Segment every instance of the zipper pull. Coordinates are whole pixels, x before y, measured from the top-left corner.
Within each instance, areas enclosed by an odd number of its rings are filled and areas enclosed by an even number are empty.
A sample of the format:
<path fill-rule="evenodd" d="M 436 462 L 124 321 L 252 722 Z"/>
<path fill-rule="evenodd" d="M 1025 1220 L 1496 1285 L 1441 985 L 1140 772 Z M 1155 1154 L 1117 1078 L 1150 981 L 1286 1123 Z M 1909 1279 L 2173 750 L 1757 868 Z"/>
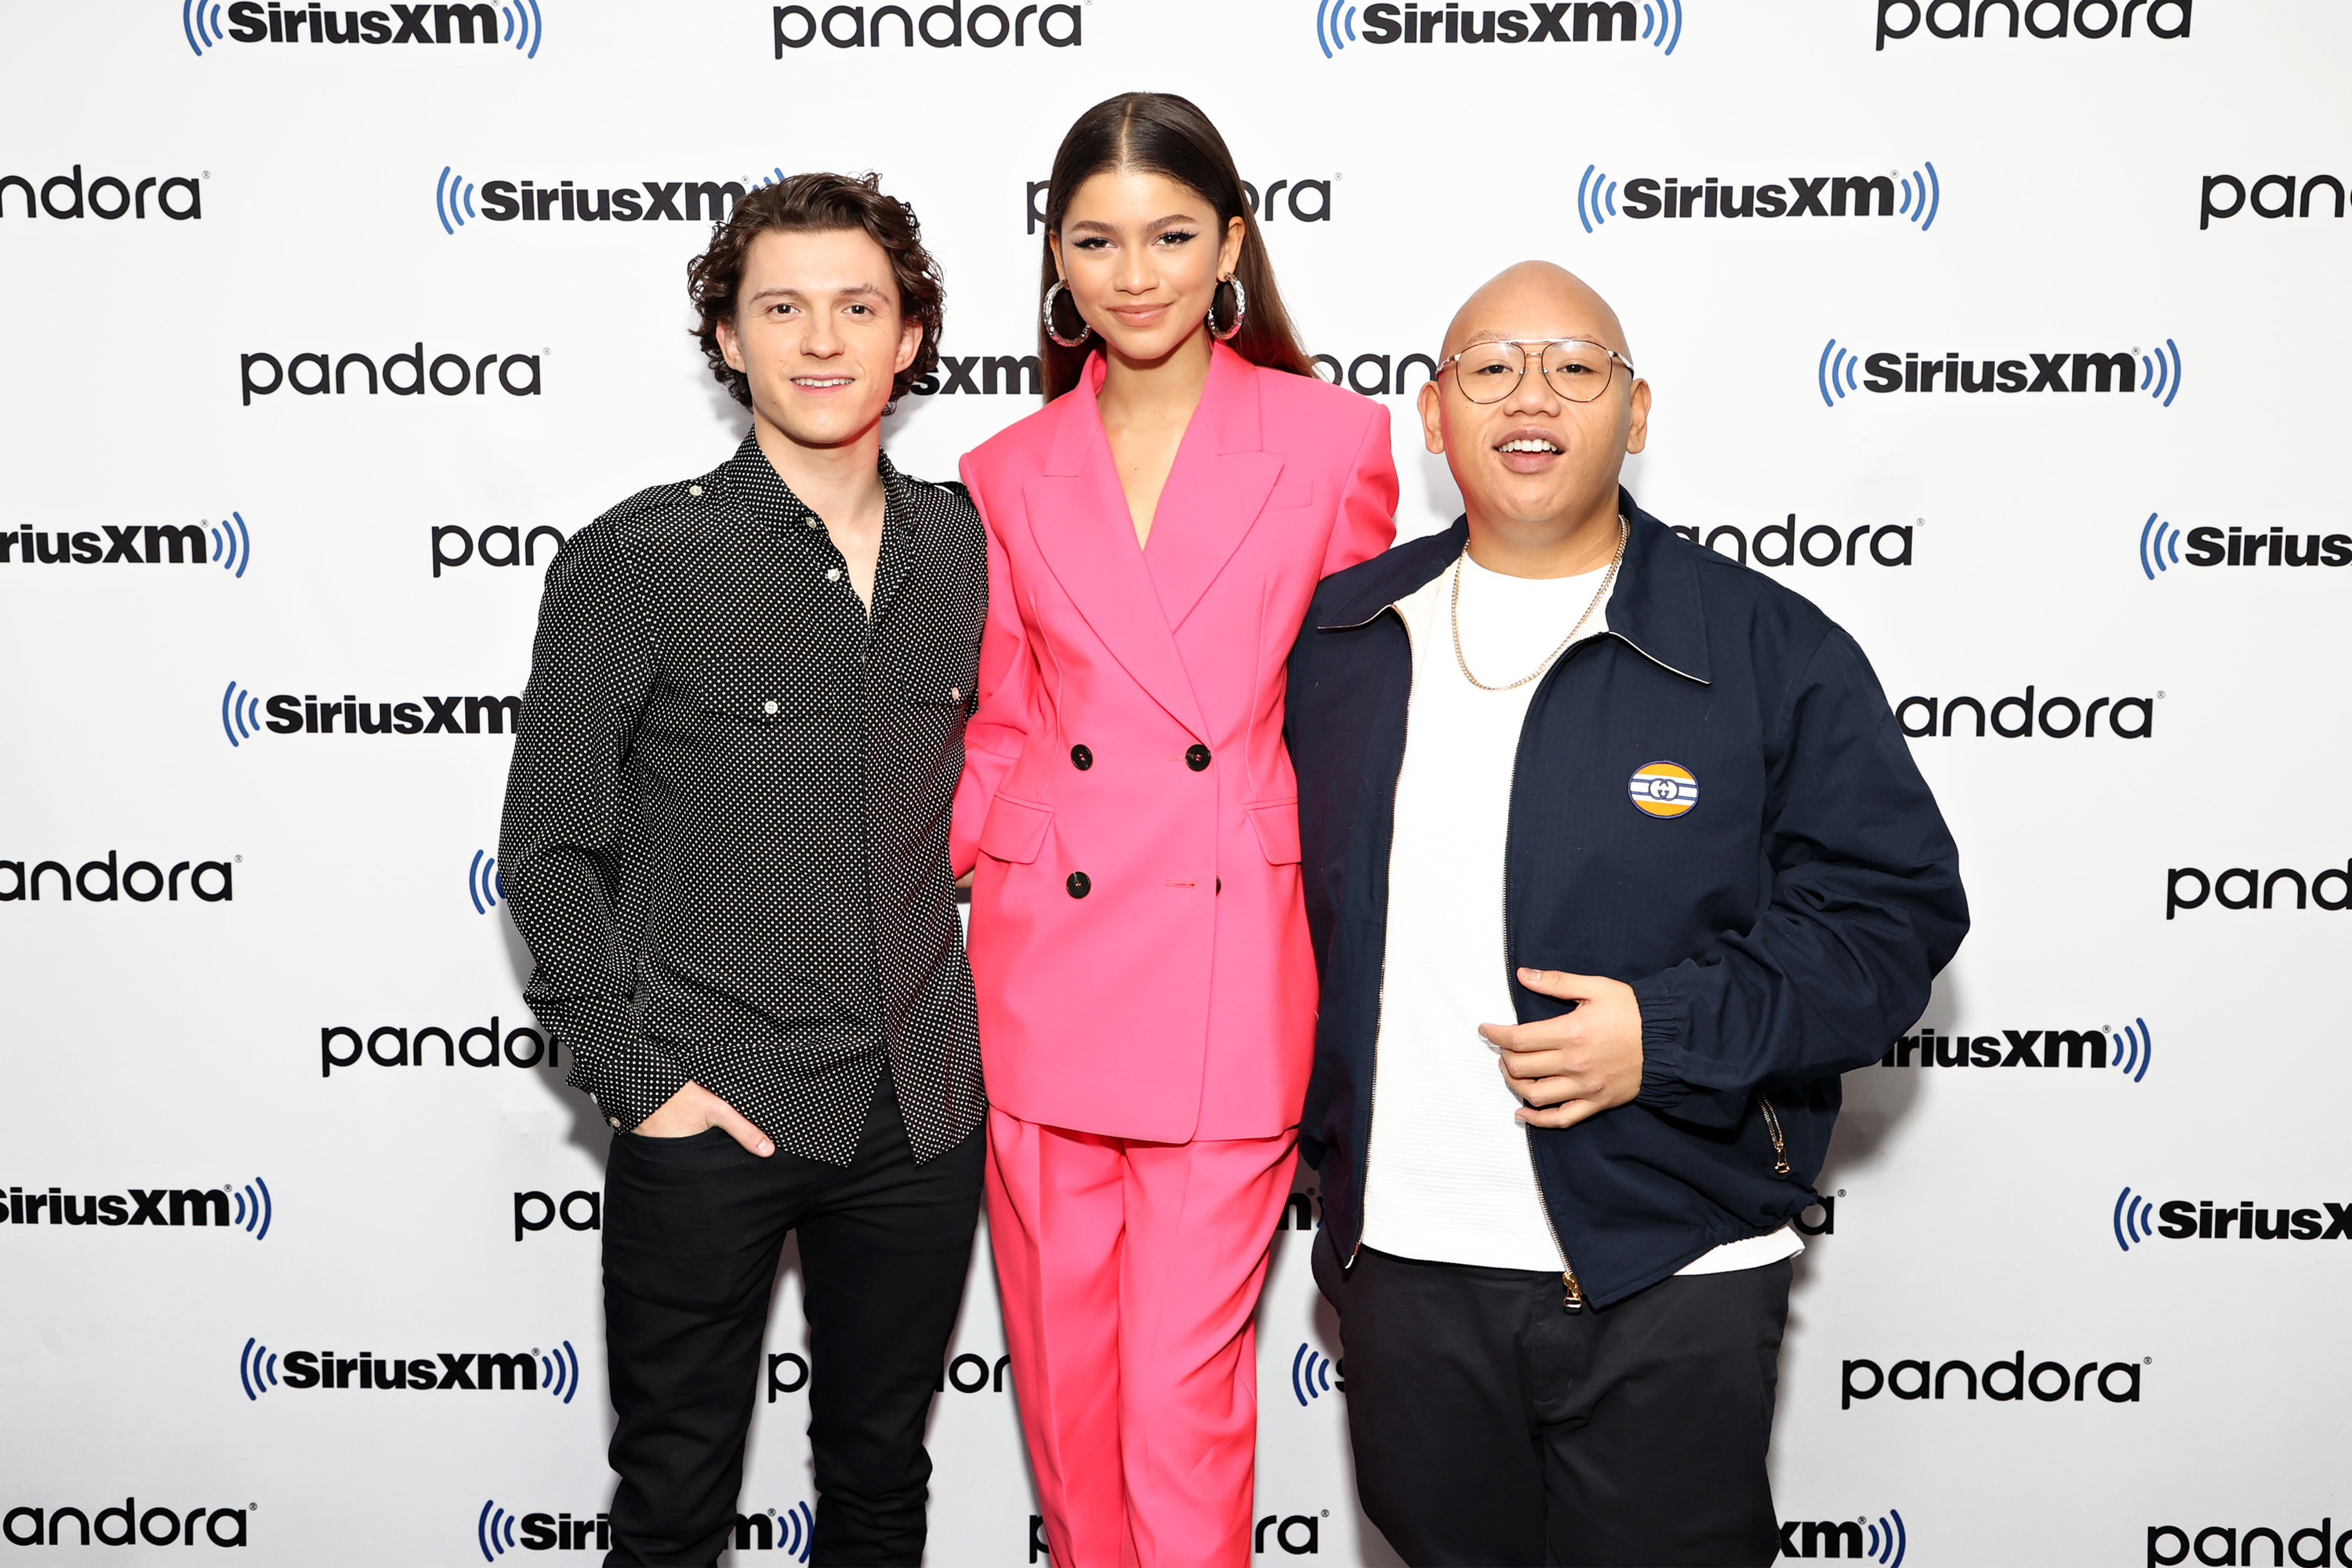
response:
<path fill-rule="evenodd" d="M 1775 1110 L 1770 1101 L 1759 1093 L 1757 1097 L 1757 1102 L 1764 1117 L 1776 1156 L 1773 1169 L 1775 1175 L 1784 1177 L 1791 1173 L 1792 1167 L 1787 1157 L 1785 1141 L 1780 1124 Z"/>
<path fill-rule="evenodd" d="M 1580 1285 L 1572 1269 L 1563 1269 L 1563 1279 L 1565 1289 L 1563 1310 L 1570 1313 L 1582 1311 L 1585 1302 Z"/>

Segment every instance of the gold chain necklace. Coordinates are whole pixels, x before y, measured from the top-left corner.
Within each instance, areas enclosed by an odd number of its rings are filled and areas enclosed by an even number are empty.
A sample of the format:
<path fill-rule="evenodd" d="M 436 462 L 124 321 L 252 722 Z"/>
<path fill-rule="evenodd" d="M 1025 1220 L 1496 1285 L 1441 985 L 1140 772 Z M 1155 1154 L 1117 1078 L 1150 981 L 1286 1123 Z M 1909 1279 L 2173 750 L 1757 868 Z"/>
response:
<path fill-rule="evenodd" d="M 1464 564 L 1467 558 L 1466 543 L 1462 557 L 1458 557 L 1451 594 L 1450 616 L 1456 662 L 1465 679 L 1477 689 L 1492 692 L 1510 691 L 1536 680 L 1573 642 L 1610 589 L 1622 562 L 1630 533 L 1629 522 L 1621 512 L 1619 544 L 1601 583 L 1567 637 L 1527 676 L 1506 686 L 1491 686 L 1479 680 L 1470 668 L 1465 658 L 1459 626 L 1459 597 Z"/>

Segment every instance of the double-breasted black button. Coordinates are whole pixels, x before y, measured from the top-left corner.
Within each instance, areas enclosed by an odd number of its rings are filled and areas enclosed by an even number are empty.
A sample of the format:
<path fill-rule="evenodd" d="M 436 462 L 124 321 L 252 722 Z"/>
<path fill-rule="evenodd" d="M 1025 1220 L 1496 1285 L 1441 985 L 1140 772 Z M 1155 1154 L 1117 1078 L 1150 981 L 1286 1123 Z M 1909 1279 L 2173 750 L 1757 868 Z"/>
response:
<path fill-rule="evenodd" d="M 1075 899 L 1085 899 L 1091 890 L 1090 879 L 1082 871 L 1074 871 L 1067 877 L 1066 884 L 1069 896 Z"/>
<path fill-rule="evenodd" d="M 1196 742 L 1189 748 L 1184 754 L 1185 761 L 1189 768 L 1196 773 L 1206 770 L 1211 765 L 1212 752 L 1205 745 Z"/>
<path fill-rule="evenodd" d="M 1094 755 L 1087 745 L 1080 743 L 1073 746 L 1070 751 L 1070 758 L 1074 767 L 1080 771 L 1087 771 L 1094 764 Z"/>

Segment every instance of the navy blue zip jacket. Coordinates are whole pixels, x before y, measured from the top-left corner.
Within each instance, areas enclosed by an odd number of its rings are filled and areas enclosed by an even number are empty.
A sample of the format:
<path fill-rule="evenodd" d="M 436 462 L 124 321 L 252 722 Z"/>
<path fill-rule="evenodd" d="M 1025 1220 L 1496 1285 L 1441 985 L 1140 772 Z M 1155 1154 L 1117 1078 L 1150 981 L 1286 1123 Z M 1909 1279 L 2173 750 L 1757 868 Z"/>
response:
<path fill-rule="evenodd" d="M 1771 1232 L 1808 1206 L 1841 1100 L 1839 1074 L 1874 1062 L 1920 1014 L 1969 923 L 1954 843 L 1861 648 L 1802 596 L 1668 530 L 1620 492 L 1631 535 L 1601 635 L 1570 648 L 1536 687 L 1516 753 L 1501 913 L 1509 965 L 1611 976 L 1631 984 L 1640 1004 L 1645 1066 L 1637 1100 L 1567 1128 L 1528 1130 L 1541 1194 L 1584 1301 L 1602 1309 L 1664 1278 L 1720 1243 Z M 1380 1158 L 1371 1093 L 1382 988 L 1391 842 L 1412 670 L 1409 634 L 1391 606 L 1449 568 L 1468 539 L 1461 521 L 1445 532 L 1404 542 L 1321 584 L 1289 662 L 1286 731 L 1299 783 L 1305 897 L 1322 984 L 1316 1058 L 1301 1129 L 1302 1150 L 1322 1175 L 1325 1223 L 1343 1259 L 1359 1245 L 1366 1163 Z M 1652 816 L 1632 803 L 1632 775 L 1656 762 L 1677 763 L 1696 778 L 1697 804 L 1682 816 Z M 1507 975 L 1520 1023 L 1558 1016 L 1571 1005 L 1527 990 Z"/>

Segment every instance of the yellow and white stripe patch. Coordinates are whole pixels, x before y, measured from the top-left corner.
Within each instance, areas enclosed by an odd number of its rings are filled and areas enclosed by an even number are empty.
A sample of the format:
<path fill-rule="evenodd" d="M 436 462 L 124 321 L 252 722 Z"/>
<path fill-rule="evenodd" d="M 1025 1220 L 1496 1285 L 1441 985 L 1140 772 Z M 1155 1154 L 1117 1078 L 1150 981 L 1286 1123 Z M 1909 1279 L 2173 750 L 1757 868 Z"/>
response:
<path fill-rule="evenodd" d="M 1629 782 L 1629 792 L 1633 805 L 1646 815 L 1661 818 L 1678 817 L 1694 809 L 1700 795 L 1695 774 L 1678 763 L 1663 761 L 1648 763 L 1633 773 Z"/>

